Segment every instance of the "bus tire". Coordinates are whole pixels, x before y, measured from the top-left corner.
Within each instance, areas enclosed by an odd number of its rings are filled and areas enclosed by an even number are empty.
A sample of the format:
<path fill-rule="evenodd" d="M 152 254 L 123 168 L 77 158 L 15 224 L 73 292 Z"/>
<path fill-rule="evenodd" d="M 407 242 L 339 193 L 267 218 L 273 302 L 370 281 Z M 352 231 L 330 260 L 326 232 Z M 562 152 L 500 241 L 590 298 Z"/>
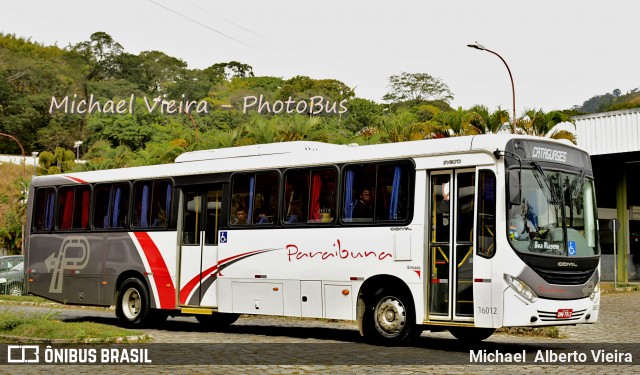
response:
<path fill-rule="evenodd" d="M 213 313 L 210 315 L 195 315 L 198 322 L 204 325 L 208 328 L 213 328 L 213 329 L 226 327 L 236 322 L 239 318 L 241 314 L 229 313 Z"/>
<path fill-rule="evenodd" d="M 116 307 L 116 315 L 126 327 L 141 327 L 147 322 L 147 318 L 150 312 L 149 301 L 149 295 L 146 287 L 143 282 L 136 278 L 130 278 L 125 280 L 119 290 Z"/>
<path fill-rule="evenodd" d="M 478 342 L 486 339 L 490 337 L 497 329 L 491 328 L 486 328 L 464 327 L 450 327 L 449 332 L 456 338 L 462 341 L 467 342 Z"/>
<path fill-rule="evenodd" d="M 384 288 L 380 288 L 364 302 L 366 306 L 363 316 L 363 332 L 365 336 L 375 344 L 384 345 L 399 345 L 407 343 L 416 337 L 415 313 L 411 299 L 407 294 Z"/>

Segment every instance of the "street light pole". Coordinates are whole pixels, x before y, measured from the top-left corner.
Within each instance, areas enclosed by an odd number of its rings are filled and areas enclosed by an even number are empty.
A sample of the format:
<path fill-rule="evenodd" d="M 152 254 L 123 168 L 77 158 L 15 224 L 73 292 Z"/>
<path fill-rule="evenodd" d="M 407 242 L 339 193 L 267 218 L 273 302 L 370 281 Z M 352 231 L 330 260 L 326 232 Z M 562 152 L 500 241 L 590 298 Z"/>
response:
<path fill-rule="evenodd" d="M 500 59 L 504 64 L 508 71 L 509 76 L 511 81 L 512 91 L 512 100 L 513 112 L 512 129 L 512 133 L 515 133 L 516 123 L 516 118 L 515 95 L 515 89 L 513 77 L 509 67 L 505 60 L 497 53 L 493 51 L 486 48 L 477 42 L 472 44 L 468 44 L 467 47 L 476 49 L 486 51 L 495 55 L 500 58 Z"/>
<path fill-rule="evenodd" d="M 1 136 L 7 137 L 13 140 L 18 144 L 21 149 L 23 160 L 23 172 L 26 172 L 26 157 L 24 149 L 22 145 L 18 140 L 18 139 L 11 135 L 3 133 L 0 133 L 0 137 Z"/>
<path fill-rule="evenodd" d="M 33 176 L 36 176 L 37 172 L 37 157 L 39 153 L 40 152 L 34 151 L 32 152 L 32 156 L 34 160 L 34 167 Z"/>
<path fill-rule="evenodd" d="M 78 162 L 79 158 L 79 154 L 80 146 L 84 143 L 81 141 L 77 141 L 75 142 L 74 143 L 74 148 L 76 148 L 76 162 Z"/>

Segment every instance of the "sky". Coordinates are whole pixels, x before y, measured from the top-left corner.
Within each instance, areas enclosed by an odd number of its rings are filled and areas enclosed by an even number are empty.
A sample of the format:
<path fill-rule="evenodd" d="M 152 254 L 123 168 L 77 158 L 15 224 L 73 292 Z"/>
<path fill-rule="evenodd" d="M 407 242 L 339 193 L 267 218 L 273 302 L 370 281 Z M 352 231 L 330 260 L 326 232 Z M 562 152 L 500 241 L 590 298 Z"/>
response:
<path fill-rule="evenodd" d="M 459 0 L 442 1 L 408 0 L 383 1 L 325 0 L 237 0 L 233 1 L 197 0 L 116 0 L 104 1 L 4 0 L 0 9 L 0 32 L 27 38 L 48 45 L 64 47 L 88 40 L 91 33 L 105 31 L 129 53 L 157 50 L 185 61 L 190 68 L 202 69 L 220 62 L 237 61 L 251 65 L 256 76 L 273 76 L 285 78 L 302 75 L 317 79 L 337 79 L 354 88 L 357 96 L 379 102 L 388 90 L 389 77 L 404 72 L 430 74 L 447 84 L 454 96 L 450 106 L 468 108 L 478 103 L 493 111 L 499 108 L 513 111 L 511 81 L 504 63 L 496 56 L 487 52 L 468 48 L 468 44 L 477 42 L 500 55 L 509 64 L 515 87 L 516 109 L 519 117 L 527 109 L 568 109 L 592 97 L 620 89 L 623 94 L 640 86 L 640 50 L 638 40 L 640 1 L 624 0 Z"/>

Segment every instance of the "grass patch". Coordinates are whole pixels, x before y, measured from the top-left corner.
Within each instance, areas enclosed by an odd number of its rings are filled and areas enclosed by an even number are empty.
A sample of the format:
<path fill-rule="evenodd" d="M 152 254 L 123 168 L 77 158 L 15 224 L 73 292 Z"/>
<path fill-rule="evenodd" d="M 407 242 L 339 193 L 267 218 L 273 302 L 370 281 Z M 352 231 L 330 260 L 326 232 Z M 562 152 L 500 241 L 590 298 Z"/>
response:
<path fill-rule="evenodd" d="M 63 322 L 56 319 L 57 312 L 50 312 L 46 314 L 35 314 L 25 315 L 18 312 L 4 309 L 0 311 L 0 335 L 4 336 L 3 341 L 17 342 L 32 341 L 61 341 L 71 343 L 112 343 L 145 342 L 151 339 L 138 331 L 134 331 L 112 326 L 90 322 Z"/>
<path fill-rule="evenodd" d="M 0 295 L 0 302 L 21 303 L 25 303 L 23 302 L 30 303 L 38 304 L 49 303 L 57 303 L 52 301 L 45 299 L 41 297 L 29 295 L 22 296 Z"/>
<path fill-rule="evenodd" d="M 528 336 L 550 338 L 561 338 L 560 330 L 554 326 L 549 326 L 545 327 L 515 327 L 501 328 L 496 332 L 505 333 L 510 335 L 519 336 Z"/>

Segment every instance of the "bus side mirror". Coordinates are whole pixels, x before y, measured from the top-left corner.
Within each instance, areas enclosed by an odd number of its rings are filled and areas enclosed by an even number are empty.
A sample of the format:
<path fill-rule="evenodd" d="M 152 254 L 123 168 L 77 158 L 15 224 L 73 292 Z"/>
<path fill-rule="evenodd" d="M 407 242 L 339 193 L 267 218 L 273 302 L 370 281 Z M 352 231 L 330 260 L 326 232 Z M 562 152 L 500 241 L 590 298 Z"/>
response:
<path fill-rule="evenodd" d="M 509 200 L 510 204 L 515 205 L 521 205 L 521 186 L 520 175 L 519 171 L 511 171 L 509 174 L 509 184 L 508 188 L 509 196 Z"/>

